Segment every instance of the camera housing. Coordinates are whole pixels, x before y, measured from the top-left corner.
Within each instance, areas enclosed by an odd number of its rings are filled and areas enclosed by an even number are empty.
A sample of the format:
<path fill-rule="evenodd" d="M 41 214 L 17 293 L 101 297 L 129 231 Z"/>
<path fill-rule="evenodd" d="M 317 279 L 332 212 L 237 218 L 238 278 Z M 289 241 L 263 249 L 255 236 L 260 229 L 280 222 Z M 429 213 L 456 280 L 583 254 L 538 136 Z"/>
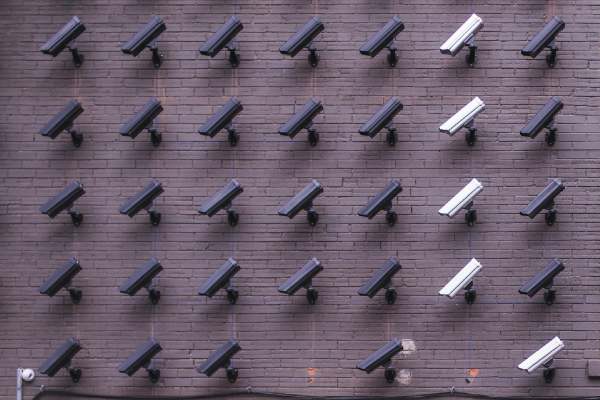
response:
<path fill-rule="evenodd" d="M 124 361 L 119 365 L 119 372 L 131 376 L 137 372 L 142 367 L 146 370 L 152 383 L 157 383 L 160 378 L 160 370 L 154 366 L 153 359 L 162 349 L 162 348 L 157 340 L 151 336 L 146 342 L 137 347 L 137 349 Z"/>
<path fill-rule="evenodd" d="M 544 300 L 547 305 L 551 305 L 554 303 L 556 296 L 556 290 L 553 289 L 554 278 L 565 268 L 561 261 L 557 259 L 552 259 L 544 269 L 540 271 L 525 283 L 522 286 L 519 290 L 519 293 L 524 294 L 531 298 L 540 290 L 543 288 L 545 289 Z"/>
<path fill-rule="evenodd" d="M 449 136 L 453 136 L 458 131 L 463 128 L 467 129 L 466 141 L 469 146 L 473 146 L 476 141 L 477 130 L 474 124 L 475 118 L 477 115 L 485 109 L 485 103 L 478 97 L 476 97 L 462 108 L 443 124 L 439 128 L 440 132 L 448 134 Z"/>
<path fill-rule="evenodd" d="M 536 58 L 540 52 L 547 48 L 551 51 L 546 57 L 547 65 L 552 69 L 556 64 L 558 47 L 555 42 L 556 36 L 564 29 L 565 24 L 560 17 L 554 16 L 528 43 L 521 51 L 521 55 Z"/>
<path fill-rule="evenodd" d="M 403 347 L 400 340 L 393 338 L 393 339 L 377 350 L 369 355 L 368 357 L 357 364 L 356 368 L 363 371 L 370 373 L 382 365 L 385 369 L 384 375 L 388 383 L 394 383 L 396 376 L 396 370 L 391 367 L 391 361 L 393 356 L 403 350 Z"/>
<path fill-rule="evenodd" d="M 543 209 L 549 210 L 548 211 L 545 216 L 545 221 L 547 225 L 551 226 L 556 222 L 557 214 L 557 210 L 554 208 L 555 204 L 554 200 L 565 188 L 560 179 L 555 178 L 524 208 L 520 211 L 520 215 L 527 216 L 531 219 L 535 218 Z"/>
<path fill-rule="evenodd" d="M 306 297 L 307 296 L 308 303 L 312 305 L 316 303 L 318 296 L 318 292 L 312 285 L 312 280 L 323 268 L 319 260 L 314 257 L 306 263 L 302 268 L 295 273 L 287 280 L 279 286 L 278 291 L 290 296 L 295 294 L 299 289 L 303 287 L 307 289 Z"/>
<path fill-rule="evenodd" d="M 439 291 L 439 294 L 451 298 L 455 297 L 457 293 L 464 289 L 465 291 L 465 299 L 468 304 L 473 304 L 476 297 L 476 292 L 473 286 L 473 280 L 475 275 L 482 269 L 482 266 L 474 257 Z"/>
<path fill-rule="evenodd" d="M 231 146 L 236 146 L 239 140 L 239 135 L 232 125 L 233 123 L 233 119 L 244 109 L 241 103 L 236 97 L 231 97 L 226 103 L 203 124 L 198 130 L 201 135 L 208 136 L 212 138 L 220 131 L 224 128 L 228 133 L 228 139 Z"/>
<path fill-rule="evenodd" d="M 384 128 L 388 131 L 386 137 L 386 141 L 390 146 L 394 146 L 397 141 L 397 129 L 392 126 L 393 118 L 403 109 L 403 105 L 400 101 L 399 98 L 394 96 L 389 99 L 368 121 L 363 124 L 359 130 L 359 134 L 373 138 L 374 138 L 380 130 Z"/>
<path fill-rule="evenodd" d="M 156 70 L 161 67 L 164 56 L 159 51 L 158 46 L 156 41 L 160 34 L 166 30 L 166 26 L 163 20 L 157 16 L 152 16 L 148 23 L 129 40 L 129 41 L 122 45 L 121 50 L 124 54 L 129 54 L 135 57 L 143 51 L 146 47 L 150 49 L 152 53 L 152 62 Z"/>
<path fill-rule="evenodd" d="M 313 41 L 324 29 L 324 25 L 318 17 L 313 17 L 299 30 L 289 38 L 287 42 L 282 45 L 279 50 L 281 54 L 288 55 L 294 58 L 302 49 L 306 48 L 309 52 L 308 59 L 309 64 L 313 67 L 317 66 L 319 61 L 319 57 L 317 53 L 317 49 L 313 46 Z"/>
<path fill-rule="evenodd" d="M 52 297 L 58 293 L 64 287 L 69 293 L 72 303 L 79 304 L 82 297 L 82 291 L 79 289 L 71 285 L 73 279 L 82 270 L 80 263 L 75 257 L 71 257 L 68 261 L 56 269 L 48 279 L 40 286 L 39 290 L 40 294 L 44 294 Z"/>
<path fill-rule="evenodd" d="M 227 378 L 230 383 L 234 383 L 238 376 L 238 369 L 233 367 L 232 357 L 242 349 L 236 340 L 230 339 L 211 354 L 209 356 L 204 362 L 197 367 L 197 371 L 204 374 L 209 377 L 213 375 L 218 370 L 221 368 L 225 368 Z"/>
<path fill-rule="evenodd" d="M 551 383 L 555 375 L 555 368 L 552 367 L 555 355 L 561 351 L 565 346 L 559 337 L 555 337 L 525 360 L 518 365 L 519 369 L 526 371 L 530 373 L 542 366 L 544 367 L 543 377 L 546 383 Z"/>
<path fill-rule="evenodd" d="M 563 109 L 563 104 L 559 96 L 552 96 L 546 103 L 535 115 L 520 132 L 521 136 L 528 137 L 534 139 L 543 129 L 547 129 L 545 140 L 548 145 L 551 146 L 556 142 L 556 135 L 557 129 L 554 122 L 556 114 L 557 114 Z"/>
<path fill-rule="evenodd" d="M 76 68 L 79 68 L 83 63 L 84 57 L 72 43 L 82 33 L 86 30 L 85 26 L 77 16 L 74 16 L 40 48 L 40 51 L 45 54 L 55 57 L 59 54 L 66 48 L 71 52 L 73 62 Z"/>
<path fill-rule="evenodd" d="M 154 179 L 142 189 L 142 190 L 122 204 L 119 210 L 120 213 L 128 216 L 131 218 L 137 214 L 140 210 L 144 209 L 148 212 L 152 226 L 158 226 L 161 220 L 161 214 L 154 209 L 153 202 L 158 196 L 164 192 L 161 184 L 158 180 Z"/>
<path fill-rule="evenodd" d="M 73 144 L 76 148 L 80 147 L 83 141 L 83 137 L 82 133 L 73 128 L 74 122 L 75 120 L 84 110 L 81 104 L 76 100 L 72 99 L 64 106 L 62 110 L 55 114 L 39 132 L 43 136 L 49 137 L 54 140 L 61 132 L 65 131 L 70 134 Z"/>
<path fill-rule="evenodd" d="M 214 57 L 225 47 L 229 52 L 229 56 L 228 59 L 232 67 L 238 67 L 240 62 L 240 57 L 237 52 L 237 46 L 233 41 L 237 34 L 243 29 L 243 25 L 237 16 L 232 16 L 200 47 L 199 51 L 202 55 Z"/>
<path fill-rule="evenodd" d="M 472 14 L 440 47 L 440 52 L 443 54 L 447 54 L 453 57 L 466 45 L 469 49 L 469 53 L 466 57 L 467 64 L 472 67 L 476 64 L 476 58 L 477 46 L 475 42 L 475 36 L 483 26 L 483 22 L 481 18 L 475 14 Z"/>
<path fill-rule="evenodd" d="M 152 281 L 163 269 L 162 265 L 160 263 L 156 258 L 152 257 L 134 272 L 119 288 L 120 292 L 133 297 L 140 289 L 145 288 L 148 292 L 149 299 L 152 304 L 158 304 L 162 292 L 158 291 Z"/>
<path fill-rule="evenodd" d="M 465 221 L 469 226 L 473 226 L 477 219 L 477 215 L 476 211 L 473 207 L 475 196 L 483 190 L 483 186 L 477 179 L 473 178 L 472 180 L 441 208 L 438 210 L 438 214 L 447 216 L 452 219 L 460 210 L 464 209 L 466 210 L 465 217 Z"/>
<path fill-rule="evenodd" d="M 43 204 L 40 208 L 40 212 L 47 215 L 52 219 L 64 210 L 66 209 L 71 217 L 72 222 L 74 226 L 80 226 L 83 220 L 83 214 L 73 209 L 74 202 L 86 193 L 82 185 L 78 180 L 74 180 L 67 185 L 63 190 Z"/>
<path fill-rule="evenodd" d="M 391 305 L 395 303 L 397 296 L 396 290 L 392 286 L 392 277 L 402 268 L 396 257 L 390 257 L 370 279 L 358 290 L 358 294 L 362 296 L 367 296 L 372 299 L 381 289 L 385 288 L 385 295 L 386 303 Z"/>
<path fill-rule="evenodd" d="M 371 219 L 379 212 L 382 210 L 386 210 L 386 215 L 385 219 L 389 226 L 394 226 L 397 220 L 397 213 L 392 210 L 392 200 L 403 190 L 399 180 L 393 179 L 388 184 L 381 192 L 371 199 L 369 201 L 366 206 L 360 209 L 357 215 Z"/>
<path fill-rule="evenodd" d="M 307 210 L 307 218 L 310 226 L 315 226 L 319 220 L 319 215 L 313 206 L 314 199 L 324 191 L 321 185 L 317 180 L 314 179 L 289 201 L 284 206 L 279 209 L 278 214 L 282 216 L 286 216 L 291 219 L 295 217 L 301 210 Z"/>
<path fill-rule="evenodd" d="M 149 131 L 151 141 L 154 147 L 158 147 L 162 141 L 162 136 L 159 132 L 154 120 L 163 110 L 161 103 L 157 98 L 152 98 L 125 123 L 120 127 L 120 135 L 130 137 L 134 139 L 145 129 Z"/>
<path fill-rule="evenodd" d="M 239 296 L 239 292 L 233 286 L 232 279 L 238 271 L 239 273 L 240 267 L 236 260 L 231 257 L 212 274 L 201 286 L 198 291 L 198 295 L 205 296 L 212 298 L 221 288 L 226 288 L 227 298 L 230 304 L 235 304 Z"/>
<path fill-rule="evenodd" d="M 224 187 L 207 200 L 199 207 L 198 212 L 202 215 L 212 216 L 222 209 L 226 209 L 227 213 L 228 224 L 233 227 L 236 226 L 239 220 L 239 215 L 232 207 L 232 202 L 239 194 L 243 192 L 243 189 L 240 183 L 236 179 L 231 179 Z"/>
<path fill-rule="evenodd" d="M 322 104 L 318 99 L 310 98 L 298 112 L 283 125 L 279 129 L 279 134 L 290 137 L 292 140 L 302 129 L 306 129 L 308 133 L 308 141 L 311 146 L 316 146 L 319 139 L 319 135 L 313 125 L 313 119 L 324 110 Z"/>
<path fill-rule="evenodd" d="M 393 42 L 397 35 L 404 30 L 404 25 L 398 16 L 393 16 L 378 32 L 374 34 L 360 47 L 360 53 L 374 58 L 383 48 L 387 48 L 389 51 L 387 58 L 388 64 L 393 68 L 398 62 L 397 49 Z"/>
<path fill-rule="evenodd" d="M 73 382 L 76 383 L 80 380 L 82 373 L 81 369 L 77 368 L 72 368 L 71 365 L 72 358 L 81 350 L 81 346 L 79 340 L 74 337 L 71 337 L 61 344 L 49 358 L 45 360 L 39 368 L 39 372 L 50 377 L 54 377 L 57 372 L 64 368 L 66 368 Z"/>

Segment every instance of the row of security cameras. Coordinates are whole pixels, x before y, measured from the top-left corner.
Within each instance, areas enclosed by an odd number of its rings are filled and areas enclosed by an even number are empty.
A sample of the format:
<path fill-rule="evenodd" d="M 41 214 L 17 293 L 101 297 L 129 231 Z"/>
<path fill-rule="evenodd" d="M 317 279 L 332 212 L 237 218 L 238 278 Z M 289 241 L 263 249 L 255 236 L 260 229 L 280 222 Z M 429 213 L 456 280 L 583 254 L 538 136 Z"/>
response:
<path fill-rule="evenodd" d="M 161 135 L 158 130 L 155 120 L 164 109 L 158 99 L 152 98 L 125 123 L 119 129 L 121 135 L 135 139 L 143 130 L 148 130 L 152 144 L 156 147 L 161 143 Z M 232 97 L 219 109 L 197 130 L 199 134 L 213 138 L 222 130 L 227 131 L 229 144 L 234 147 L 239 142 L 239 134 L 233 126 L 233 119 L 244 109 L 239 99 Z M 386 142 L 392 147 L 397 141 L 397 130 L 393 126 L 393 118 L 404 108 L 399 98 L 394 96 L 387 100 L 385 104 L 370 117 L 359 129 L 359 133 L 372 139 L 383 129 L 387 129 Z M 310 146 L 316 146 L 319 140 L 319 135 L 313 123 L 314 118 L 323 111 L 322 102 L 314 98 L 310 98 L 288 121 L 279 128 L 279 133 L 292 139 L 301 131 L 306 129 Z M 555 143 L 557 129 L 555 125 L 555 116 L 564 108 L 560 97 L 552 96 L 520 131 L 520 135 L 534 139 L 542 130 L 546 129 L 546 143 L 551 146 Z M 63 131 L 70 133 L 74 147 L 80 147 L 84 135 L 73 128 L 75 120 L 85 110 L 77 100 L 70 100 L 58 113 L 53 116 L 39 132 L 43 136 L 54 139 Z M 463 128 L 467 130 L 466 141 L 472 147 L 475 143 L 477 130 L 474 125 L 476 116 L 485 109 L 485 104 L 479 97 L 475 97 L 439 127 L 439 131 L 452 136 Z"/>
<path fill-rule="evenodd" d="M 199 52 L 212 58 L 225 48 L 229 51 L 228 59 L 232 67 L 238 67 L 240 59 L 234 39 L 243 28 L 243 24 L 236 16 L 232 16 L 200 47 Z M 152 51 L 152 61 L 155 68 L 160 68 L 163 59 L 156 42 L 160 34 L 166 30 L 166 25 L 160 17 L 154 15 L 148 23 L 120 48 L 123 53 L 136 56 L 146 48 Z M 365 56 L 376 57 L 384 48 L 389 50 L 387 60 L 390 66 L 395 66 L 398 60 L 397 49 L 393 42 L 398 34 L 404 30 L 405 26 L 398 16 L 393 16 L 379 31 L 374 34 L 360 47 L 359 52 Z M 312 67 L 318 66 L 319 58 L 313 42 L 324 29 L 324 25 L 318 17 L 313 17 L 306 23 L 279 48 L 280 53 L 294 57 L 303 49 L 309 50 L 308 61 Z M 473 13 L 440 47 L 441 53 L 456 56 L 465 45 L 470 49 L 466 59 L 468 65 L 473 67 L 476 61 L 476 51 L 475 36 L 483 26 L 483 20 Z M 67 24 L 42 46 L 41 51 L 54 57 L 66 48 L 70 50 L 76 67 L 80 67 L 83 62 L 83 56 L 72 43 L 79 35 L 85 31 L 85 27 L 79 18 L 75 16 Z M 555 66 L 557 50 L 554 38 L 564 29 L 565 23 L 558 17 L 553 17 L 529 42 L 521 51 L 522 55 L 534 58 L 545 48 L 550 48 L 550 53 L 545 60 L 551 68 Z"/>
<path fill-rule="evenodd" d="M 233 200 L 244 191 L 238 180 L 231 179 L 225 186 L 200 205 L 198 209 L 199 214 L 211 217 L 224 209 L 227 214 L 227 220 L 230 226 L 236 226 L 239 220 L 239 214 L 232 207 Z M 278 210 L 278 214 L 292 219 L 302 211 L 306 211 L 308 223 L 312 226 L 316 225 L 320 217 L 314 206 L 314 200 L 325 190 L 317 180 L 312 179 L 306 186 Z M 69 183 L 64 189 L 41 206 L 40 211 L 52 219 L 65 210 L 70 214 L 73 224 L 78 227 L 83 221 L 83 214 L 73 209 L 75 201 L 85 194 L 84 186 L 76 180 Z M 465 210 L 465 222 L 472 227 L 478 218 L 474 207 L 474 199 L 484 188 L 481 182 L 474 178 L 438 210 L 439 214 L 452 218 L 462 210 Z M 147 210 L 152 225 L 159 225 L 162 216 L 153 206 L 155 199 L 165 191 L 158 180 L 153 179 L 144 188 L 121 205 L 119 212 L 132 218 L 142 210 Z M 373 219 L 380 211 L 385 211 L 385 220 L 389 226 L 394 226 L 397 221 L 397 213 L 392 211 L 393 199 L 403 190 L 399 180 L 392 179 L 381 192 L 372 198 L 358 212 L 359 216 Z M 545 220 L 548 225 L 553 225 L 558 217 L 554 199 L 566 188 L 559 179 L 552 179 L 550 183 L 519 213 L 533 219 L 543 210 L 547 210 Z"/>

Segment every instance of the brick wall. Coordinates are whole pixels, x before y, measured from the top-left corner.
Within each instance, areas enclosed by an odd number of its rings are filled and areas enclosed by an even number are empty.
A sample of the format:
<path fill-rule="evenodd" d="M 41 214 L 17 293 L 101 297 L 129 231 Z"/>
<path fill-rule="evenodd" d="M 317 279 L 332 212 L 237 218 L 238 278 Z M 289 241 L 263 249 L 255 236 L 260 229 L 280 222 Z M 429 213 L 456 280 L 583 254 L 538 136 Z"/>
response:
<path fill-rule="evenodd" d="M 69 335 L 80 338 L 83 348 L 74 361 L 84 374 L 77 390 L 105 393 L 178 395 L 241 388 L 318 395 L 399 395 L 456 389 L 493 395 L 592 395 L 600 384 L 586 377 L 587 360 L 600 359 L 599 231 L 598 114 L 600 5 L 595 0 L 411 0 L 275 1 L 109 0 L 3 0 L 0 9 L 5 33 L 1 43 L 0 160 L 1 187 L 0 398 L 13 397 L 16 367 L 36 367 Z M 485 26 L 478 35 L 479 61 L 474 69 L 466 68 L 463 51 L 454 59 L 439 53 L 438 46 L 474 11 L 483 18 Z M 144 133 L 134 141 L 119 136 L 118 127 L 151 96 L 158 96 L 165 109 L 158 119 L 164 142 L 155 150 Z M 238 37 L 242 64 L 231 70 L 223 53 L 211 60 L 198 54 L 197 47 L 234 13 L 245 25 Z M 528 118 L 552 95 L 561 96 L 566 106 L 558 118 L 558 142 L 553 148 L 518 135 Z M 152 15 L 160 15 L 168 25 L 158 44 L 166 58 L 160 71 L 153 70 L 147 50 L 135 59 L 118 49 Z M 561 15 L 568 26 L 559 37 L 559 63 L 549 70 L 540 55 L 535 61 L 520 56 L 521 47 L 553 15 Z M 54 59 L 39 52 L 39 47 L 74 14 L 88 27 L 77 43 L 86 60 L 81 70 L 74 69 L 67 52 Z M 293 59 L 279 55 L 278 47 L 312 15 L 320 15 L 326 27 L 316 42 L 322 61 L 315 70 L 307 64 L 305 51 Z M 163 295 L 158 306 L 151 306 L 143 293 L 131 298 L 119 293 L 118 286 L 140 263 L 155 255 L 165 268 L 157 282 Z M 40 204 L 76 177 L 88 191 L 76 204 L 86 217 L 82 226 L 75 229 L 64 214 L 51 221 L 37 211 Z M 309 146 L 303 132 L 292 141 L 277 134 L 278 127 L 312 95 L 322 100 L 325 110 L 314 122 L 322 138 L 316 149 Z M 81 305 L 72 305 L 64 292 L 52 299 L 38 293 L 39 284 L 68 257 L 77 256 L 84 270 L 75 278 L 84 295 Z M 52 142 L 36 132 L 70 98 L 77 98 L 85 108 L 76 125 L 85 134 L 82 148 L 74 149 L 64 133 Z M 143 371 L 131 378 L 117 372 L 118 363 L 151 334 L 164 348 L 157 359 L 163 378 L 152 387 Z M 395 118 L 399 139 L 394 149 L 387 146 L 382 133 L 373 140 L 357 134 L 360 125 L 391 95 L 400 96 L 405 109 Z M 245 106 L 235 123 L 241 137 L 238 147 L 230 148 L 223 132 L 211 140 L 195 131 L 229 96 L 237 96 Z M 407 25 L 396 41 L 400 59 L 395 69 L 386 66 L 384 52 L 374 59 L 359 55 L 359 46 L 395 14 Z M 236 306 L 228 305 L 222 292 L 211 300 L 196 295 L 199 284 L 230 255 L 243 267 L 234 280 L 241 294 Z M 197 214 L 197 206 L 231 178 L 239 179 L 245 190 L 234 203 L 242 218 L 236 228 L 227 226 L 223 212 L 210 219 Z M 152 227 L 144 214 L 131 219 L 117 213 L 120 204 L 154 177 L 166 188 L 155 204 L 164 217 L 159 227 Z M 469 149 L 461 132 L 452 138 L 438 132 L 439 125 L 475 96 L 480 96 L 488 107 L 477 119 L 479 142 Z M 325 190 L 315 203 L 321 221 L 312 229 L 302 214 L 291 221 L 277 215 L 277 208 L 312 178 L 319 179 Z M 357 296 L 357 288 L 390 256 L 397 256 L 403 267 L 393 280 L 399 296 L 395 305 L 385 305 L 382 295 L 372 299 Z M 302 293 L 290 297 L 277 293 L 277 286 L 313 255 L 326 267 L 313 282 L 321 294 L 316 306 L 308 306 Z M 547 228 L 541 215 L 532 221 L 517 212 L 553 177 L 562 178 L 567 188 L 558 198 L 558 224 Z M 477 198 L 478 224 L 468 229 L 461 214 L 452 220 L 438 215 L 437 209 L 474 176 L 486 187 Z M 193 370 L 216 347 L 233 336 L 244 348 L 235 359 L 241 377 L 229 385 L 222 370 L 209 379 Z M 407 350 L 393 360 L 399 374 L 396 384 L 386 384 L 380 369 L 369 375 L 355 369 L 356 363 L 394 336 L 403 340 Z M 555 256 L 567 265 L 556 281 L 557 303 L 548 308 L 539 295 L 531 299 L 517 293 L 519 286 Z M 517 364 L 557 334 L 567 345 L 557 358 L 555 383 L 544 385 L 540 371 L 530 375 L 516 369 Z M 476 280 L 477 302 L 469 307 L 460 296 L 450 301 L 436 293 L 472 256 L 484 265 Z M 381 216 L 369 221 L 356 212 L 392 178 L 400 179 L 404 188 L 393 204 L 399 223 L 390 229 Z M 54 378 L 40 377 L 25 390 L 28 398 L 41 386 L 74 388 L 63 371 Z"/>

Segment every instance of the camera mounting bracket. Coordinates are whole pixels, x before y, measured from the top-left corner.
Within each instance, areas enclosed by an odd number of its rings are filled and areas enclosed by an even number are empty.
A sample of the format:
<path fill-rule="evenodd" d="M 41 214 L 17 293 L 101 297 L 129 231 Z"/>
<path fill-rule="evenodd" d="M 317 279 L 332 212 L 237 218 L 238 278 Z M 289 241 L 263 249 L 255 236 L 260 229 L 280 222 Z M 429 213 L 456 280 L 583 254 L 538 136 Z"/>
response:
<path fill-rule="evenodd" d="M 391 360 L 387 360 L 384 364 L 383 362 L 384 370 L 384 374 L 385 378 L 388 383 L 393 383 L 395 380 L 397 374 L 395 369 L 391 366 Z"/>
<path fill-rule="evenodd" d="M 316 146 L 319 140 L 319 135 L 316 130 L 313 126 L 313 122 L 311 120 L 308 125 L 307 124 L 306 129 L 308 133 L 308 139 L 309 143 L 312 147 Z"/>
<path fill-rule="evenodd" d="M 304 208 L 307 212 L 307 219 L 308 221 L 310 226 L 315 226 L 317 223 L 319 219 L 319 215 L 315 209 L 314 208 L 312 202 L 311 202 Z"/>
<path fill-rule="evenodd" d="M 230 279 L 227 283 L 226 294 L 227 292 L 227 298 L 230 304 L 236 304 L 237 300 L 239 296 L 239 292 L 235 289 L 231 280 Z"/>
<path fill-rule="evenodd" d="M 474 225 L 477 220 L 477 214 L 475 209 L 473 209 L 474 203 L 472 200 L 468 205 L 463 208 L 466 210 L 465 216 L 465 220 L 468 226 L 470 227 L 474 226 Z"/>
<path fill-rule="evenodd" d="M 76 148 L 80 147 L 83 141 L 83 135 L 73 128 L 73 124 L 71 124 L 65 128 L 65 131 L 70 134 L 73 144 Z"/>
<path fill-rule="evenodd" d="M 224 208 L 227 212 L 227 216 L 228 224 L 232 227 L 236 226 L 239 220 L 239 213 L 238 213 L 232 208 L 232 204 L 228 203 Z"/>
<path fill-rule="evenodd" d="M 230 64 L 233 68 L 237 68 L 239 66 L 240 62 L 240 57 L 238 53 L 236 52 L 238 48 L 236 43 L 232 41 L 232 42 L 228 43 L 225 47 L 229 52 L 229 54 L 228 59 Z"/>
<path fill-rule="evenodd" d="M 69 360 L 65 365 L 65 369 L 67 370 L 69 375 L 74 383 L 78 383 L 79 382 L 82 375 L 82 373 L 81 369 L 77 368 L 72 368 L 71 365 L 71 361 Z"/>
<path fill-rule="evenodd" d="M 556 369 L 552 367 L 552 366 L 554 362 L 554 358 L 553 358 L 546 363 L 542 365 L 544 368 L 543 375 L 545 383 L 551 383 L 555 377 Z"/>
<path fill-rule="evenodd" d="M 316 304 L 316 302 L 318 298 L 318 290 L 313 287 L 312 284 L 312 279 L 311 278 L 303 287 L 307 289 L 306 296 L 309 304 L 312 305 Z"/>
<path fill-rule="evenodd" d="M 556 128 L 554 120 L 550 120 L 546 126 L 544 127 L 547 131 L 546 135 L 545 136 L 545 142 L 546 142 L 548 146 L 552 146 L 555 144 L 556 140 L 556 136 L 557 128 Z"/>
<path fill-rule="evenodd" d="M 384 128 L 388 131 L 386 137 L 386 141 L 389 146 L 394 146 L 397 142 L 397 130 L 394 126 L 393 128 L 392 122 L 389 122 Z"/>
<path fill-rule="evenodd" d="M 158 226 L 160 224 L 161 218 L 161 213 L 155 210 L 154 208 L 154 204 L 152 203 L 147 207 L 145 209 L 149 216 L 151 224 L 154 226 Z"/>
<path fill-rule="evenodd" d="M 156 383 L 159 381 L 160 377 L 160 370 L 153 365 L 155 365 L 153 360 L 151 360 L 142 366 L 147 371 L 149 378 L 152 383 Z"/>
<path fill-rule="evenodd" d="M 546 47 L 550 50 L 550 54 L 546 54 L 546 62 L 547 64 L 550 68 L 554 68 L 556 64 L 558 47 L 557 46 L 554 40 Z"/>
<path fill-rule="evenodd" d="M 79 304 L 81 300 L 82 296 L 82 290 L 72 286 L 70 280 L 65 286 L 65 288 L 69 293 L 71 300 L 73 304 Z"/>
<path fill-rule="evenodd" d="M 385 218 L 387 223 L 390 227 L 395 225 L 395 224 L 397 220 L 397 213 L 393 211 L 392 210 L 392 203 L 390 202 L 384 206 L 384 210 L 386 211 L 386 215 Z"/>
<path fill-rule="evenodd" d="M 159 52 L 157 41 L 152 41 L 147 47 L 151 50 L 152 54 L 152 62 L 154 66 L 155 69 L 159 69 L 161 66 L 164 57 L 162 53 Z"/>
<path fill-rule="evenodd" d="M 148 126 L 147 125 L 146 129 L 150 134 L 150 136 L 151 142 L 154 147 L 158 147 L 160 144 L 162 140 L 162 136 L 159 132 L 157 127 L 155 126 L 157 125 L 153 119 Z"/>
<path fill-rule="evenodd" d="M 544 286 L 545 291 L 544 294 L 544 300 L 545 304 L 549 305 L 553 304 L 556 298 L 556 291 L 553 287 L 553 280 L 552 280 Z"/>
<path fill-rule="evenodd" d="M 475 41 L 475 37 L 476 36 L 472 35 L 463 43 L 469 48 L 469 52 L 466 57 L 466 61 L 469 66 L 469 67 L 473 68 L 475 64 L 477 59 L 476 55 L 478 47 L 477 46 Z"/>
<path fill-rule="evenodd" d="M 465 294 L 464 292 L 466 302 L 470 305 L 474 303 L 476 298 L 476 290 L 473 288 L 474 284 L 472 280 L 465 288 Z"/>
<path fill-rule="evenodd" d="M 70 52 L 71 53 L 73 62 L 76 68 L 80 68 L 84 61 L 84 56 L 79 52 L 77 47 L 70 44 L 66 47 Z"/>
<path fill-rule="evenodd" d="M 77 227 L 80 226 L 83 220 L 83 215 L 82 213 L 75 210 L 73 210 L 74 205 L 72 204 L 70 205 L 69 205 L 67 209 L 72 221 L 73 225 Z"/>
<path fill-rule="evenodd" d="M 385 295 L 386 303 L 390 305 L 394 304 L 396 300 L 397 296 L 397 292 L 396 291 L 392 286 L 392 284 L 391 279 L 388 279 L 384 285 L 385 290 Z"/>
<path fill-rule="evenodd" d="M 159 302 L 161 295 L 161 294 L 160 290 L 156 289 L 156 288 L 153 282 L 152 281 L 150 282 L 144 286 L 148 292 L 148 296 L 150 300 L 151 304 L 155 305 Z"/>
<path fill-rule="evenodd" d="M 311 67 L 315 68 L 318 64 L 320 59 L 318 54 L 317 51 L 316 46 L 315 48 L 313 44 L 311 41 L 306 48 L 309 52 L 308 57 L 308 61 L 311 66 Z"/>
<path fill-rule="evenodd" d="M 228 135 L 228 140 L 230 144 L 231 147 L 236 146 L 239 141 L 239 135 L 236 130 L 233 126 L 231 122 L 225 126 L 225 130 L 227 131 Z"/>
<path fill-rule="evenodd" d="M 397 63 L 398 59 L 397 51 L 397 47 L 392 42 L 386 47 L 389 51 L 389 52 L 387 56 L 387 61 L 390 66 L 391 67 L 395 67 Z"/>
<path fill-rule="evenodd" d="M 546 207 L 543 207 L 548 211 L 545 215 L 545 221 L 548 226 L 552 226 L 556 222 L 557 214 L 557 210 L 554 208 L 555 206 L 554 202 L 550 202 Z"/>
<path fill-rule="evenodd" d="M 227 379 L 230 383 L 234 383 L 237 379 L 239 373 L 238 369 L 233 367 L 233 363 L 232 360 L 228 360 L 227 364 L 226 365 L 226 373 Z"/>
<path fill-rule="evenodd" d="M 474 119 L 473 119 L 466 124 L 465 124 L 464 128 L 467 129 L 466 137 L 466 141 L 469 147 L 470 146 L 474 146 L 475 143 L 477 139 L 477 129 L 475 125 Z"/>

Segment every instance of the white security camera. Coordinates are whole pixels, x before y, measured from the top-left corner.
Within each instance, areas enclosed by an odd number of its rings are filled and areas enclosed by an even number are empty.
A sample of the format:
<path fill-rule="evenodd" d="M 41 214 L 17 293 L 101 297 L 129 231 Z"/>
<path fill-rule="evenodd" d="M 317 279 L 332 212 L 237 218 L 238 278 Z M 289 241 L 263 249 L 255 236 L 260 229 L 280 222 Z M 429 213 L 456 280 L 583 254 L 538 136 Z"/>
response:
<path fill-rule="evenodd" d="M 525 360 L 518 365 L 518 368 L 529 373 L 533 372 L 541 366 L 544 366 L 544 378 L 546 383 L 550 383 L 554 377 L 555 373 L 555 369 L 551 368 L 554 358 L 554 356 L 564 348 L 564 344 L 559 337 L 554 337 L 553 339 Z"/>
<path fill-rule="evenodd" d="M 468 304 L 472 304 L 474 301 L 476 296 L 476 292 L 473 288 L 473 280 L 475 275 L 482 269 L 482 265 L 474 258 L 472 258 L 467 265 L 464 266 L 438 293 L 453 299 L 457 293 L 464 289 L 466 290 L 465 294 L 465 298 Z"/>
<path fill-rule="evenodd" d="M 474 120 L 477 115 L 485 109 L 485 103 L 477 96 L 462 108 L 438 128 L 442 132 L 452 136 L 458 131 L 465 127 L 468 131 L 466 138 L 467 143 L 470 147 L 474 145 L 476 140 L 476 134 L 477 130 L 474 126 Z"/>
<path fill-rule="evenodd" d="M 472 14 L 450 37 L 446 42 L 444 42 L 440 48 L 441 54 L 448 54 L 454 57 L 466 44 L 469 48 L 469 53 L 466 57 L 466 61 L 470 67 L 474 66 L 476 59 L 476 53 L 477 47 L 474 39 L 475 35 L 483 26 L 483 22 L 481 18 L 475 14 Z"/>
<path fill-rule="evenodd" d="M 476 210 L 472 209 L 474 197 L 483 190 L 483 186 L 477 179 L 473 178 L 469 183 L 441 208 L 437 211 L 441 215 L 445 215 L 452 219 L 461 209 L 466 209 L 465 220 L 469 226 L 473 226 L 476 220 Z"/>

